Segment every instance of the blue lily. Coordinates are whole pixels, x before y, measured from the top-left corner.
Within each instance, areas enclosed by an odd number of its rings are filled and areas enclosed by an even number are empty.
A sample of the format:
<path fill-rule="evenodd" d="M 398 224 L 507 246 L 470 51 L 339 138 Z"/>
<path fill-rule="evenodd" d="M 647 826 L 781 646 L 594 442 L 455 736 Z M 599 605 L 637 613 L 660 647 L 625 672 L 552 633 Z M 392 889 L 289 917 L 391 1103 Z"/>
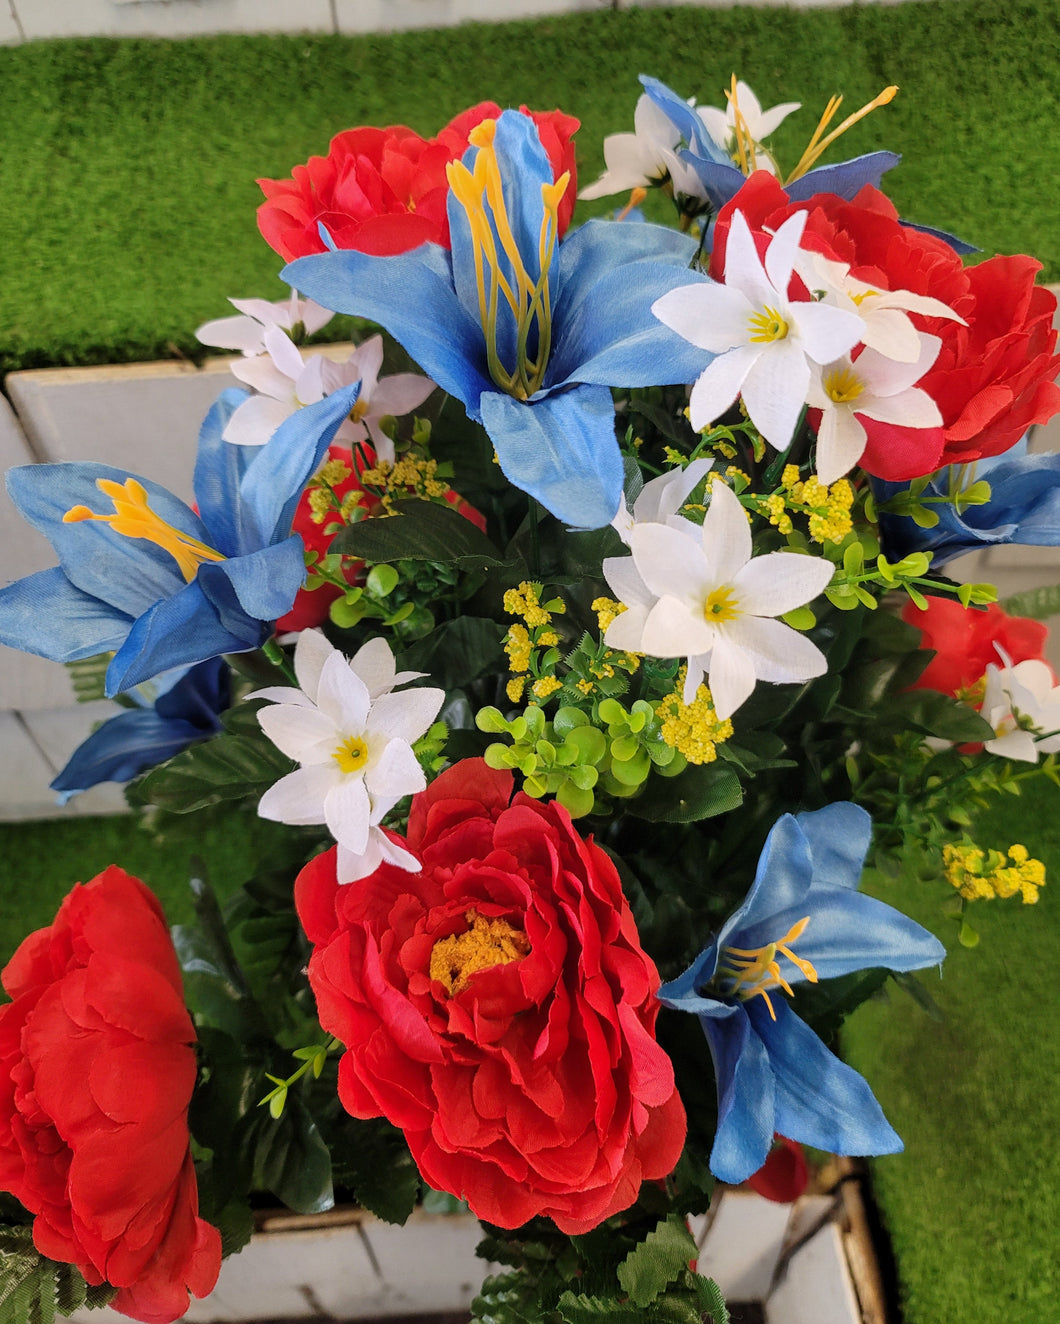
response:
<path fill-rule="evenodd" d="M 699 1015 L 714 1062 L 719 1098 L 719 1120 L 709 1167 L 723 1181 L 739 1184 L 764 1163 L 775 1132 L 835 1153 L 861 1155 L 897 1152 L 903 1147 L 864 1079 L 834 1056 L 780 996 L 799 981 L 829 979 L 874 966 L 904 972 L 940 963 L 946 951 L 930 933 L 894 909 L 857 891 L 870 836 L 869 814 L 851 803 L 836 803 L 818 811 L 780 817 L 768 836 L 749 895 L 687 971 L 661 988 L 658 996 L 667 1006 Z"/>
<path fill-rule="evenodd" d="M 79 463 L 22 466 L 8 473 L 8 490 L 23 516 L 51 540 L 61 563 L 0 589 L 0 642 L 63 663 L 114 650 L 106 678 L 106 693 L 112 696 L 172 669 L 223 654 L 257 649 L 270 637 L 275 620 L 289 609 L 304 579 L 304 548 L 291 526 L 298 498 L 357 397 L 356 384 L 302 409 L 285 421 L 265 446 L 253 452 L 224 442 L 221 435 L 232 413 L 248 393 L 235 389 L 224 392 L 209 413 L 201 429 L 194 479 L 198 515 L 162 486 L 103 464 Z"/>
<path fill-rule="evenodd" d="M 157 695 L 150 705 L 135 690 L 130 694 L 140 707 L 119 714 L 101 724 L 75 751 L 50 786 L 60 794 L 60 803 L 96 784 L 109 781 L 125 783 L 142 772 L 168 760 L 190 745 L 218 733 L 222 729 L 219 714 L 230 705 L 230 675 L 228 665 L 219 656 L 159 678 Z"/>
<path fill-rule="evenodd" d="M 929 529 L 918 526 L 911 517 L 880 512 L 880 533 L 886 555 L 895 561 L 914 551 L 933 552 L 933 570 L 964 554 L 990 545 L 1017 544 L 1041 546 L 1060 546 L 1060 453 L 1027 454 L 1025 440 L 1003 455 L 975 461 L 974 480 L 987 480 L 991 497 L 985 504 L 968 506 L 959 514 L 953 504 L 942 502 L 928 507 L 938 515 L 938 523 Z M 946 468 L 935 474 L 920 498 L 950 495 L 951 470 Z M 875 480 L 873 486 L 877 501 L 883 504 L 909 485 Z M 973 480 L 969 473 L 959 475 L 963 487 Z"/>
<path fill-rule="evenodd" d="M 748 178 L 726 152 L 714 142 L 701 119 L 682 97 L 656 78 L 641 74 L 640 81 L 650 98 L 663 112 L 682 136 L 686 144 L 677 154 L 697 174 L 714 209 L 719 211 L 739 190 Z M 812 168 L 784 187 L 792 201 L 803 201 L 819 193 L 833 193 L 850 201 L 866 183 L 878 188 L 883 174 L 900 162 L 900 155 L 887 151 L 876 151 L 839 164 Z"/>
<path fill-rule="evenodd" d="M 530 118 L 507 112 L 476 127 L 463 162 L 449 165 L 451 251 L 429 243 L 402 254 L 378 257 L 346 249 L 296 260 L 282 275 L 303 294 L 337 311 L 368 317 L 384 326 L 443 389 L 462 402 L 470 418 L 486 428 L 505 476 L 569 525 L 596 528 L 610 523 L 621 501 L 623 474 L 610 388 L 692 382 L 712 358 L 659 323 L 649 310 L 660 295 L 697 277 L 687 269 L 695 251 L 694 241 L 662 226 L 590 221 L 559 242 L 556 211 L 569 181 L 566 174 L 553 184 L 551 166 Z"/>

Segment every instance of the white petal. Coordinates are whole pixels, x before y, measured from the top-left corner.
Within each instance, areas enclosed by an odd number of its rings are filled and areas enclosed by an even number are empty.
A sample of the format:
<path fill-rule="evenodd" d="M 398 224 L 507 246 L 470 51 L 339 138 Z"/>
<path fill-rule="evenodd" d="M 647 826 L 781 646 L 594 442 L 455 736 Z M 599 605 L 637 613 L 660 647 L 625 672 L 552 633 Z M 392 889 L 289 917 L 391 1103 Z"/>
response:
<path fill-rule="evenodd" d="M 317 754 L 328 741 L 333 748 L 341 738 L 334 723 L 316 708 L 284 704 L 276 704 L 261 709 L 257 715 L 258 722 L 269 740 L 287 756 L 301 763 L 323 761 Z"/>
<path fill-rule="evenodd" d="M 742 345 L 718 356 L 708 365 L 693 386 L 690 395 L 690 423 L 697 432 L 707 427 L 730 407 L 740 393 L 749 374 L 762 355 L 762 347 L 758 345 Z"/>
<path fill-rule="evenodd" d="M 612 593 L 616 599 L 628 607 L 641 606 L 649 607 L 654 603 L 656 595 L 646 586 L 636 567 L 636 562 L 632 556 L 605 558 L 602 564 L 602 571 Z"/>
<path fill-rule="evenodd" d="M 325 798 L 341 775 L 337 765 L 321 765 L 299 769 L 284 777 L 266 792 L 259 803 L 258 814 L 264 818 L 297 826 L 321 824 L 325 822 L 324 804 Z"/>
<path fill-rule="evenodd" d="M 427 788 L 425 776 L 409 744 L 401 740 L 391 740 L 385 747 L 380 757 L 365 770 L 365 784 L 374 801 L 377 796 L 389 798 L 395 801 L 406 795 L 414 794 Z"/>
<path fill-rule="evenodd" d="M 984 749 L 990 753 L 1018 761 L 1037 763 L 1039 756 L 1038 748 L 1031 733 L 1018 728 L 1008 733 L 985 742 Z"/>
<path fill-rule="evenodd" d="M 297 299 L 297 314 L 303 325 L 307 335 L 312 335 L 328 323 L 335 314 L 330 310 L 309 299 Z"/>
<path fill-rule="evenodd" d="M 377 418 L 387 415 L 402 416 L 419 407 L 436 388 L 436 384 L 430 379 L 419 374 L 403 373 L 384 377 L 371 393 L 371 414 Z"/>
<path fill-rule="evenodd" d="M 742 388 L 742 398 L 750 418 L 766 440 L 779 452 L 790 444 L 804 404 L 810 380 L 810 370 L 800 346 L 793 337 L 770 343 L 751 367 Z"/>
<path fill-rule="evenodd" d="M 405 742 L 411 744 L 426 732 L 437 716 L 445 697 L 445 692 L 439 688 L 422 687 L 384 694 L 375 701 L 368 716 L 366 732 L 372 735 Z"/>
<path fill-rule="evenodd" d="M 373 399 L 384 357 L 384 351 L 382 335 L 375 335 L 366 340 L 356 349 L 348 362 L 350 367 L 357 374 L 350 381 L 360 378 L 362 385 L 362 396 L 367 399 Z"/>
<path fill-rule="evenodd" d="M 395 460 L 395 448 L 393 440 L 384 433 L 378 426 L 378 421 L 370 413 L 364 420 L 367 432 L 370 437 L 375 450 L 378 461 L 393 464 Z"/>
<path fill-rule="evenodd" d="M 864 311 L 862 339 L 866 346 L 891 360 L 904 363 L 916 362 L 919 352 L 919 336 L 908 315 L 896 309 L 870 308 Z"/>
<path fill-rule="evenodd" d="M 278 371 L 292 380 L 297 380 L 304 369 L 305 365 L 301 352 L 283 329 L 274 326 L 267 329 L 264 335 L 264 344 Z"/>
<path fill-rule="evenodd" d="M 346 775 L 330 789 L 324 800 L 324 815 L 328 829 L 334 838 L 349 851 L 360 854 L 365 851 L 368 841 L 371 807 L 368 793 L 362 775 Z"/>
<path fill-rule="evenodd" d="M 711 489 L 711 498 L 702 529 L 701 542 L 711 587 L 729 583 L 752 556 L 752 538 L 746 512 L 733 491 L 724 484 L 717 481 Z"/>
<path fill-rule="evenodd" d="M 726 247 L 725 266 L 725 285 L 742 293 L 756 311 L 766 305 L 772 305 L 785 297 L 787 279 L 779 291 L 771 282 L 759 257 L 754 239 L 743 213 L 738 210 L 733 213 Z M 805 226 L 805 213 L 800 213 L 803 217 L 801 224 Z"/>
<path fill-rule="evenodd" d="M 765 259 L 765 271 L 771 283 L 781 296 L 785 296 L 792 274 L 799 245 L 808 217 L 808 211 L 799 211 L 790 216 L 777 230 L 767 249 Z"/>
<path fill-rule="evenodd" d="M 291 308 L 295 301 L 293 298 L 272 302 L 260 298 L 232 299 L 228 300 L 239 312 L 259 323 L 262 334 L 266 328 L 275 325 L 289 327 L 293 324 L 291 318 Z"/>
<path fill-rule="evenodd" d="M 254 691 L 244 696 L 244 699 L 265 699 L 272 703 L 276 703 L 306 707 L 311 707 L 315 706 L 307 695 L 300 690 L 290 686 L 273 686 Z"/>
<path fill-rule="evenodd" d="M 317 698 L 318 707 L 334 722 L 337 729 L 345 733 L 359 735 L 364 731 L 370 708 L 370 700 L 367 688 L 362 680 L 353 672 L 344 656 L 336 650 L 325 662 L 320 675 Z"/>
<path fill-rule="evenodd" d="M 745 565 L 732 582 L 741 615 L 745 613 L 758 617 L 776 617 L 801 606 L 818 596 L 829 585 L 834 573 L 833 563 L 823 557 L 787 552 L 775 552 L 756 557 Z"/>
<path fill-rule="evenodd" d="M 194 332 L 196 338 L 203 344 L 207 346 L 237 350 L 247 355 L 259 354 L 263 347 L 263 327 L 251 317 L 237 316 L 213 320 L 203 324 Z"/>
<path fill-rule="evenodd" d="M 691 344 L 714 353 L 720 353 L 747 341 L 749 320 L 754 310 L 742 293 L 726 285 L 713 283 L 677 287 L 653 302 L 651 311 L 656 318 Z"/>
<path fill-rule="evenodd" d="M 857 314 L 816 302 L 794 302 L 787 305 L 791 320 L 796 324 L 804 353 L 819 364 L 832 363 L 858 344 L 863 334 L 863 321 Z"/>
<path fill-rule="evenodd" d="M 299 634 L 294 653 L 294 668 L 301 690 L 315 703 L 317 696 L 321 671 L 327 659 L 337 651 L 320 631 L 315 629 L 306 629 Z"/>
<path fill-rule="evenodd" d="M 801 107 L 801 103 L 781 103 L 758 115 L 752 131 L 756 140 L 763 140 L 769 137 L 786 117 Z"/>
<path fill-rule="evenodd" d="M 295 412 L 295 406 L 291 403 L 270 398 L 265 395 L 256 395 L 244 401 L 233 413 L 222 434 L 223 440 L 236 445 L 263 445 L 268 442 L 279 426 Z"/>
<path fill-rule="evenodd" d="M 667 593 L 691 604 L 702 604 L 709 589 L 715 582 L 701 550 L 682 533 L 669 525 L 650 523 L 636 526 L 631 534 L 631 547 L 638 572 L 653 596 L 659 597 Z"/>
<path fill-rule="evenodd" d="M 638 522 L 663 522 L 670 516 L 676 515 L 694 488 L 702 481 L 713 465 L 713 459 L 700 458 L 691 462 L 687 467 L 657 477 L 646 484 L 634 503 L 633 518 Z"/>
<path fill-rule="evenodd" d="M 868 303 L 870 308 L 875 307 L 887 309 L 900 309 L 956 321 L 962 325 L 967 325 L 966 321 L 942 301 L 932 297 L 917 294 L 907 290 L 892 290 L 890 291 L 877 291 Z"/>
<path fill-rule="evenodd" d="M 273 399 L 282 401 L 293 408 L 295 404 L 294 391 L 294 379 L 279 370 L 268 354 L 261 354 L 230 364 L 230 370 L 237 379 L 257 392 Z"/>
<path fill-rule="evenodd" d="M 870 418 L 883 422 L 911 428 L 930 428 L 942 426 L 942 418 L 938 406 L 925 391 L 915 387 L 884 398 L 872 397 L 857 411 Z"/>
<path fill-rule="evenodd" d="M 689 656 L 707 652 L 714 646 L 716 635 L 715 627 L 707 624 L 700 609 L 698 615 L 690 611 L 687 605 L 670 596 L 663 596 L 648 613 L 643 629 L 641 651 L 651 656 L 663 658 Z"/>
<path fill-rule="evenodd" d="M 717 715 L 720 720 L 728 718 L 752 693 L 757 679 L 753 657 L 734 645 L 729 640 L 719 636 L 711 653 L 708 676 L 708 682 Z"/>
<path fill-rule="evenodd" d="M 645 605 L 634 605 L 628 607 L 626 611 L 618 615 L 607 628 L 604 634 L 604 641 L 609 647 L 631 652 L 643 652 L 642 645 L 643 628 L 650 608 Z"/>
<path fill-rule="evenodd" d="M 816 460 L 818 475 L 821 482 L 830 485 L 847 473 L 862 458 L 867 442 L 867 433 L 848 406 L 838 406 L 831 402 L 823 412 L 817 440 Z"/>
<path fill-rule="evenodd" d="M 774 683 L 797 683 L 825 674 L 828 660 L 818 647 L 805 636 L 774 619 L 748 616 L 742 616 L 724 628 L 727 640 L 753 660 L 754 668 L 759 678 Z"/>
<path fill-rule="evenodd" d="M 351 668 L 365 683 L 372 699 L 394 688 L 396 671 L 394 656 L 388 643 L 382 637 L 376 637 L 364 644 L 351 659 L 349 664 Z"/>

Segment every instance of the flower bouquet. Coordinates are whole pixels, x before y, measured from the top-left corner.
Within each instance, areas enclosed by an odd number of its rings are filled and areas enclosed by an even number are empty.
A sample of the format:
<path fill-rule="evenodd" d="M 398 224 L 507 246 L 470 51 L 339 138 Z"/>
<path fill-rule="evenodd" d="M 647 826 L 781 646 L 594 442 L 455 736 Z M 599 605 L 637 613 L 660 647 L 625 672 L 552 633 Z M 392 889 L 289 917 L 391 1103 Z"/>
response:
<path fill-rule="evenodd" d="M 506 1269 L 483 1284 L 474 1315 L 499 1322 L 727 1318 L 715 1284 L 695 1272 L 687 1218 L 708 1208 L 714 1182 L 742 1183 L 799 1142 L 840 1154 L 880 1155 L 902 1148 L 867 1083 L 828 1048 L 844 1015 L 890 979 L 927 1000 L 912 973 L 943 961 L 937 938 L 859 886 L 867 862 L 883 873 L 926 861 L 966 946 L 977 940 L 967 911 L 990 897 L 1036 898 L 1045 875 L 1019 844 L 1002 850 L 969 835 L 975 807 L 1033 777 L 1058 778 L 1060 686 L 1043 653 L 1045 627 L 1002 609 L 991 586 L 947 579 L 946 562 L 981 543 L 1060 541 L 1060 459 L 1023 453 L 1024 433 L 1060 409 L 1053 299 L 1027 256 L 966 263 L 967 244 L 899 217 L 880 184 L 899 159 L 886 151 L 821 165 L 834 141 L 896 88 L 836 125 L 833 98 L 794 169 L 782 171 L 766 141 L 794 104 L 767 109 L 734 77 L 723 109 L 698 107 L 646 76 L 633 131 L 606 140 L 606 172 L 580 196 L 632 195 L 615 217 L 575 223 L 575 120 L 562 113 L 476 105 L 428 140 L 401 126 L 349 129 L 286 180 L 261 180 L 260 231 L 284 260 L 290 298 L 233 300 L 238 314 L 199 328 L 201 342 L 241 353 L 199 436 L 192 508 L 150 480 L 92 463 L 26 466 L 7 478 L 19 511 L 54 543 L 60 565 L 0 590 L 0 641 L 76 667 L 81 691 L 116 696 L 126 709 L 93 732 L 54 783 L 64 796 L 113 779 L 168 832 L 176 816 L 213 806 L 289 824 L 269 869 L 236 891 L 197 865 L 196 922 L 168 932 L 158 901 L 117 864 L 69 893 L 52 925 L 27 938 L 5 969 L 0 1024 L 0 1260 L 27 1322 L 101 1301 L 150 1324 L 176 1320 L 246 1240 L 262 1201 L 313 1213 L 347 1198 L 399 1223 L 429 1191 L 464 1202 L 486 1226 L 481 1254 Z M 362 320 L 351 354 L 305 347 L 335 311 Z M 648 191 L 673 212 L 668 226 L 641 217 Z"/>

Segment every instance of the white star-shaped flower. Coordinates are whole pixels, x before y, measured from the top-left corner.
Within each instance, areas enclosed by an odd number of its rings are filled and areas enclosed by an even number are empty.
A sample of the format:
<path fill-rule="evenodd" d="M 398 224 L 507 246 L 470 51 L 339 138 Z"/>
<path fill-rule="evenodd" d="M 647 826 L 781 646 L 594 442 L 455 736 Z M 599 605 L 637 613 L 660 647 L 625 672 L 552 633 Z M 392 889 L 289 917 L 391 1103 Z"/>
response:
<path fill-rule="evenodd" d="M 690 494 L 708 473 L 714 463 L 712 459 L 698 458 L 685 467 L 662 474 L 645 484 L 630 510 L 625 500 L 611 523 L 626 545 L 630 545 L 630 536 L 635 526 L 646 523 L 669 523 L 685 503 Z M 689 524 L 687 520 L 681 520 L 680 524 Z"/>
<path fill-rule="evenodd" d="M 727 718 L 749 697 L 758 680 L 780 683 L 803 682 L 827 671 L 827 659 L 810 640 L 774 618 L 809 602 L 823 591 L 833 576 L 833 565 L 822 558 L 786 552 L 770 553 L 752 559 L 752 540 L 746 514 L 734 492 L 716 482 L 702 529 L 673 516 L 668 523 L 636 524 L 630 535 L 631 557 L 607 558 L 602 567 L 612 591 L 627 607 L 607 628 L 604 640 L 609 646 L 659 657 L 686 657 L 688 667 L 684 690 L 684 702 L 691 702 L 706 674 L 719 719 Z"/>
<path fill-rule="evenodd" d="M 247 356 L 259 354 L 264 350 L 264 334 L 270 327 L 277 327 L 289 333 L 300 324 L 307 336 L 321 329 L 334 316 L 333 312 L 308 299 L 299 298 L 297 291 L 292 291 L 290 298 L 275 302 L 259 299 L 228 300 L 243 315 L 209 321 L 198 328 L 195 334 L 200 343 L 212 347 L 234 349 Z"/>
<path fill-rule="evenodd" d="M 591 200 L 640 188 L 652 187 L 671 177 L 676 194 L 704 198 L 706 193 L 696 173 L 681 162 L 675 150 L 682 139 L 680 131 L 647 94 L 642 94 L 637 102 L 634 115 L 634 132 L 610 135 L 604 139 L 603 148 L 606 169 L 598 180 L 580 191 L 579 198 Z"/>
<path fill-rule="evenodd" d="M 831 364 L 861 341 L 862 320 L 853 313 L 812 301 L 789 301 L 787 292 L 808 213 L 798 212 L 789 217 L 770 240 L 763 264 L 742 211 L 733 214 L 726 251 L 724 284 L 712 282 L 680 287 L 659 298 L 651 308 L 657 318 L 691 343 L 716 355 L 693 385 L 690 398 L 690 422 L 697 431 L 706 428 L 741 396 L 750 418 L 765 439 L 779 451 L 788 447 L 806 400 L 811 378 L 810 363 Z"/>
<path fill-rule="evenodd" d="M 1060 687 L 1050 666 L 1039 659 L 1030 659 L 1004 667 L 988 664 L 981 713 L 995 731 L 994 738 L 985 742 L 986 751 L 1015 760 L 1036 763 L 1040 754 L 1060 751 Z"/>
<path fill-rule="evenodd" d="M 923 390 L 914 385 L 934 363 L 943 342 L 937 337 L 918 333 L 920 355 L 914 362 L 898 362 L 867 347 L 854 361 L 848 356 L 813 372 L 807 398 L 809 405 L 822 410 L 817 440 L 817 470 L 821 483 L 832 484 L 849 471 L 860 460 L 867 443 L 867 434 L 859 416 L 902 427 L 929 428 L 941 426 L 941 414 L 935 401 Z"/>
<path fill-rule="evenodd" d="M 866 346 L 886 357 L 904 363 L 915 362 L 921 354 L 920 334 L 908 316 L 909 312 L 953 320 L 965 325 L 966 321 L 940 300 L 905 290 L 887 290 L 870 285 L 851 276 L 848 264 L 826 258 L 821 254 L 800 249 L 796 256 L 795 271 L 811 291 L 822 293 L 824 304 L 851 312 L 861 318 L 863 325 L 860 339 Z"/>
<path fill-rule="evenodd" d="M 801 108 L 801 103 L 781 103 L 767 110 L 763 109 L 758 98 L 746 82 L 739 80 L 736 84 L 736 103 L 755 148 L 756 166 L 777 174 L 776 164 L 771 154 L 764 148 L 763 143 L 790 114 Z M 697 107 L 696 111 L 714 142 L 725 151 L 734 152 L 736 136 L 736 108 L 730 100 L 725 109 L 705 106 Z"/>
<path fill-rule="evenodd" d="M 444 700 L 444 691 L 436 688 L 393 689 L 422 673 L 396 673 L 393 656 L 384 640 L 371 641 L 349 661 L 316 630 L 302 631 L 295 648 L 294 665 L 299 687 L 271 687 L 249 696 L 271 701 L 257 716 L 266 735 L 282 752 L 302 765 L 268 789 L 258 805 L 259 816 L 292 825 L 326 824 L 338 844 L 337 861 L 338 881 L 343 884 L 369 875 L 384 861 L 408 870 L 419 870 L 417 859 L 399 847 L 378 825 L 401 798 L 425 789 L 426 779 L 411 747 L 430 728 Z"/>

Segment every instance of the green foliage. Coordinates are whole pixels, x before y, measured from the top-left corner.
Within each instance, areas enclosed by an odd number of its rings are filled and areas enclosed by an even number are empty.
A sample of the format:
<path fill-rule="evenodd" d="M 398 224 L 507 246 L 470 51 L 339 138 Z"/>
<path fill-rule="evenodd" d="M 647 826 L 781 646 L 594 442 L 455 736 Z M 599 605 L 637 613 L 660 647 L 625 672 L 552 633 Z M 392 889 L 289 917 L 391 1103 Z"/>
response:
<path fill-rule="evenodd" d="M 676 1216 L 671 1216 L 646 1237 L 626 1258 L 617 1269 L 618 1281 L 631 1303 L 637 1306 L 648 1306 L 671 1283 L 696 1255 L 695 1243 L 683 1220 Z"/>
<path fill-rule="evenodd" d="M 328 1133 L 336 1155 L 335 1180 L 351 1192 L 358 1203 L 380 1218 L 392 1223 L 404 1224 L 414 1208 L 422 1189 L 422 1183 L 402 1132 L 382 1118 L 359 1122 L 343 1114 Z"/>
<path fill-rule="evenodd" d="M 135 806 L 154 804 L 171 812 L 184 814 L 216 804 L 259 800 L 266 790 L 296 766 L 263 734 L 257 722 L 255 705 L 243 704 L 221 715 L 224 733 L 194 745 L 128 784 L 127 798 Z"/>
<path fill-rule="evenodd" d="M 468 569 L 486 569 L 491 566 L 504 564 L 504 559 L 490 540 L 471 522 L 450 506 L 417 500 L 394 502 L 394 514 L 390 517 L 364 520 L 349 526 L 337 535 L 330 550 L 373 562 L 423 561 L 445 565 L 455 564 Z"/>
<path fill-rule="evenodd" d="M 53 1324 L 56 1315 L 65 1316 L 82 1307 L 94 1308 L 109 1304 L 117 1290 L 108 1285 L 90 1286 L 75 1266 L 54 1261 L 41 1255 L 33 1244 L 31 1227 L 27 1225 L 0 1225 L 0 1324 Z"/>
<path fill-rule="evenodd" d="M 1011 596 L 1001 603 L 1003 610 L 1011 615 L 1043 620 L 1060 613 L 1060 585 L 1052 585 L 1027 590 Z"/>

